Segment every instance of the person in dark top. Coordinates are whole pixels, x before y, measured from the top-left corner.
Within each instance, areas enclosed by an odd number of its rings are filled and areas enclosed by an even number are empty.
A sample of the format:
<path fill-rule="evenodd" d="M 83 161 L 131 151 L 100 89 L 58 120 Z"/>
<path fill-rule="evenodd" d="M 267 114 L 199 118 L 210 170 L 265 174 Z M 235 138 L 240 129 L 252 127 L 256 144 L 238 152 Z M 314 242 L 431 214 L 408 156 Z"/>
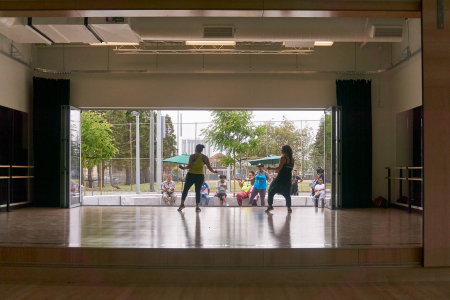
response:
<path fill-rule="evenodd" d="M 299 181 L 300 183 L 304 180 L 300 177 L 302 176 L 297 175 L 297 171 L 295 170 L 294 169 L 292 176 L 292 183 L 290 193 L 291 196 L 298 196 L 298 185 Z"/>
<path fill-rule="evenodd" d="M 286 200 L 286 204 L 288 211 L 288 213 L 292 213 L 291 204 L 291 198 L 290 194 L 291 186 L 292 172 L 294 165 L 293 153 L 292 148 L 288 145 L 286 145 L 281 148 L 281 156 L 280 161 L 278 167 L 269 167 L 268 170 L 273 170 L 279 173 L 277 176 L 272 182 L 269 188 L 268 198 L 268 202 L 269 206 L 267 207 L 266 212 L 273 210 L 273 201 L 274 195 L 278 193 L 284 196 Z"/>

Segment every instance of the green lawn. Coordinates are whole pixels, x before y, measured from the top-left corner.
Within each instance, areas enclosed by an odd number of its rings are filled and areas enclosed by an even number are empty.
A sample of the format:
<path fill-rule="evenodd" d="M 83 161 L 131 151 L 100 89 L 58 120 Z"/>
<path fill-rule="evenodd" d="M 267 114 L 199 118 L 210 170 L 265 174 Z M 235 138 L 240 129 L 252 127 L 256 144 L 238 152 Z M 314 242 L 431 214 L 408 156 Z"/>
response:
<path fill-rule="evenodd" d="M 110 185 L 106 185 L 103 189 L 103 191 L 113 192 L 114 191 L 136 191 L 136 185 L 119 185 L 120 189 L 115 188 Z M 310 191 L 309 184 L 312 180 L 304 180 L 302 184 L 299 183 L 299 188 L 300 192 L 306 192 Z M 208 181 L 207 182 L 213 195 L 216 191 L 216 180 Z M 148 183 L 140 183 L 140 190 L 143 192 L 149 192 L 150 188 Z M 177 182 L 176 185 L 176 191 L 181 192 L 182 190 L 182 182 Z M 236 191 L 241 191 L 238 182 L 236 181 Z M 231 191 L 235 190 L 234 189 L 234 183 L 232 180 L 231 185 Z M 327 183 L 326 186 L 327 189 L 331 188 L 331 184 Z M 93 191 L 100 191 L 100 187 L 96 187 Z M 194 187 L 193 185 L 189 191 L 194 191 Z M 86 191 L 91 191 L 91 188 L 86 188 Z M 156 189 L 156 182 L 154 186 Z"/>

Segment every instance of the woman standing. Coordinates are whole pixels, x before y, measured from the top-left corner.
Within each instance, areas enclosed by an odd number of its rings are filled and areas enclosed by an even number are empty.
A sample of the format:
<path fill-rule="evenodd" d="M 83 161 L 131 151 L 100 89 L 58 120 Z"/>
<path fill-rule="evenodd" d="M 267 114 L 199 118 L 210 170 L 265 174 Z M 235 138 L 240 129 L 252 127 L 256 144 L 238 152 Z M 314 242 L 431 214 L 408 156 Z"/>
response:
<path fill-rule="evenodd" d="M 201 210 L 199 207 L 201 196 L 201 188 L 203 184 L 204 180 L 204 164 L 212 172 L 217 174 L 219 172 L 217 170 L 213 170 L 210 165 L 209 158 L 201 153 L 205 147 L 204 145 L 198 144 L 195 149 L 195 154 L 190 155 L 189 162 L 186 167 L 180 166 L 179 167 L 184 170 L 187 169 L 189 170 L 186 177 L 184 189 L 182 193 L 181 203 L 177 211 L 180 211 L 185 208 L 184 203 L 188 193 L 192 185 L 195 185 L 196 201 L 196 212 L 200 212 Z"/>
<path fill-rule="evenodd" d="M 273 170 L 279 173 L 278 174 L 271 184 L 269 188 L 268 201 L 269 206 L 267 207 L 266 212 L 273 210 L 273 199 L 275 194 L 278 193 L 284 196 L 286 200 L 286 205 L 288 209 L 288 213 L 292 213 L 291 204 L 291 199 L 290 192 L 291 184 L 292 172 L 294 165 L 293 153 L 292 148 L 288 145 L 286 145 L 281 148 L 281 156 L 279 166 L 275 168 L 268 168 L 268 170 Z"/>
<path fill-rule="evenodd" d="M 261 202 L 261 206 L 265 206 L 265 198 L 267 186 L 267 181 L 271 180 L 270 179 L 269 175 L 264 171 L 264 164 L 259 163 L 257 167 L 258 167 L 258 172 L 256 173 L 255 180 L 249 201 L 249 206 L 252 206 L 255 197 L 259 194 L 260 196 Z"/>

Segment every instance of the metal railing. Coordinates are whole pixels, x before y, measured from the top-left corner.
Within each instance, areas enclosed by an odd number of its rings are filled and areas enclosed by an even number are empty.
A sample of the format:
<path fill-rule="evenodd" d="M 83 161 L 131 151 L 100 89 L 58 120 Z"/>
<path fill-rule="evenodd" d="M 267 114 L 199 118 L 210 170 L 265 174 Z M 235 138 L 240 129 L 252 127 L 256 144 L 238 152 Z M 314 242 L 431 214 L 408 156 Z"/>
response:
<path fill-rule="evenodd" d="M 403 190 L 402 181 L 404 180 L 408 182 L 408 213 L 411 213 L 412 207 L 411 201 L 412 197 L 412 181 L 422 181 L 421 192 L 421 206 L 423 203 L 423 167 L 385 167 L 388 171 L 388 176 L 385 178 L 388 179 L 388 203 L 391 204 L 391 184 L 392 180 L 399 180 L 400 187 L 399 185 L 400 198 L 402 198 L 402 194 Z M 421 177 L 412 177 L 412 170 L 421 170 Z M 399 177 L 391 177 L 391 170 L 399 170 L 400 172 Z M 406 177 L 403 177 L 403 170 L 407 171 Z"/>
<path fill-rule="evenodd" d="M 0 176 L 0 180 L 8 180 L 8 195 L 6 204 L 6 208 L 7 212 L 11 212 L 10 205 L 11 207 L 12 191 L 12 180 L 15 179 L 31 179 L 35 177 L 31 175 L 26 175 L 14 176 L 12 170 L 16 168 L 19 169 L 32 169 L 35 167 L 33 166 L 26 166 L 6 165 L 0 165 L 0 168 L 7 169 L 8 169 L 8 175 L 6 176 Z"/>

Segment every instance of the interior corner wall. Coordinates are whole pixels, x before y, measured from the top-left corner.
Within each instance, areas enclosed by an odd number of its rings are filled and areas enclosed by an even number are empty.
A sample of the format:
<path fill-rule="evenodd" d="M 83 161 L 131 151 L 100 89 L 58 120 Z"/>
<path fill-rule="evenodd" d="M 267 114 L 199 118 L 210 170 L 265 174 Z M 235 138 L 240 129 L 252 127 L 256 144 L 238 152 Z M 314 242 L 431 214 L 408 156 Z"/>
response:
<path fill-rule="evenodd" d="M 6 107 L 24 112 L 30 112 L 32 99 L 32 81 L 33 71 L 26 66 L 0 53 L 0 105 Z"/>
<path fill-rule="evenodd" d="M 375 76 L 374 81 L 379 81 L 379 90 L 373 90 L 372 95 L 373 138 L 373 187 L 373 199 L 379 196 L 388 199 L 387 174 L 386 166 L 396 166 L 396 114 L 406 111 L 422 105 L 422 63 L 420 54 L 417 54 L 407 62 L 388 72 L 380 74 Z"/>

